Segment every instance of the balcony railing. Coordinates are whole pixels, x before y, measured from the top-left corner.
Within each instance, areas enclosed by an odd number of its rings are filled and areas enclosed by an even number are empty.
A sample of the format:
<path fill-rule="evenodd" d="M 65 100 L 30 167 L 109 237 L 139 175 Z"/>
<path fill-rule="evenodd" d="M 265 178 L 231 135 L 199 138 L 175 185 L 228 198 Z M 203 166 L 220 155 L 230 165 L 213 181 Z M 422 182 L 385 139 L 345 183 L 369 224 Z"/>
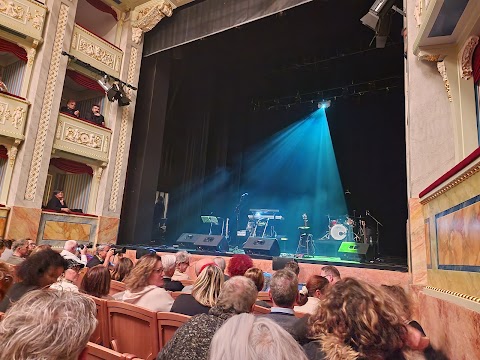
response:
<path fill-rule="evenodd" d="M 112 133 L 110 129 L 99 126 L 84 120 L 73 117 L 64 113 L 60 113 L 57 125 L 56 133 L 53 147 L 62 151 L 103 162 L 108 162 L 109 146 Z"/>
<path fill-rule="evenodd" d="M 23 140 L 24 138 L 24 132 L 26 120 L 28 112 L 29 102 L 24 99 L 11 94 L 0 92 L 0 135 Z"/>
<path fill-rule="evenodd" d="M 110 43 L 87 30 L 77 24 L 75 24 L 71 43 L 70 54 L 108 74 L 112 75 L 116 77 L 120 77 L 120 72 L 123 56 L 123 51 Z"/>
<path fill-rule="evenodd" d="M 0 4 L 0 25 L 25 35 L 28 37 L 38 40 L 42 40 L 42 36 L 47 10 L 46 6 L 34 0 L 10 0 L 8 1 L 0 1 L 3 5 Z"/>

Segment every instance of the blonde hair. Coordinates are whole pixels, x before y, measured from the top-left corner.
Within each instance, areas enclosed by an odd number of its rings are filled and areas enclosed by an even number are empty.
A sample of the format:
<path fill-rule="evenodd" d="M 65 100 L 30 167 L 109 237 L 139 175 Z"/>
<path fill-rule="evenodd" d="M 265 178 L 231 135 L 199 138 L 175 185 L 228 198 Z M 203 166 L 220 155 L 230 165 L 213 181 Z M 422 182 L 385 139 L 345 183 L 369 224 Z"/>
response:
<path fill-rule="evenodd" d="M 202 271 L 194 283 L 192 291 L 192 295 L 196 301 L 205 306 L 211 307 L 216 305 L 217 299 L 220 292 L 221 287 L 224 282 L 224 275 L 221 269 L 217 266 L 213 265 L 209 265 Z"/>
<path fill-rule="evenodd" d="M 124 281 L 127 289 L 131 292 L 138 292 L 142 290 L 149 285 L 149 278 L 155 267 L 157 262 L 161 262 L 161 258 L 157 254 L 153 253 L 151 254 L 147 254 L 140 258 L 134 267 Z"/>
<path fill-rule="evenodd" d="M 78 293 L 48 290 L 35 290 L 26 294 L 8 310 L 4 318 L 0 323 L 0 359 L 32 360 L 36 359 L 49 360 L 77 360 L 80 354 L 84 349 L 91 335 L 97 326 L 96 313 L 96 307 L 94 301 L 86 296 Z"/>
<path fill-rule="evenodd" d="M 227 320 L 215 334 L 211 343 L 209 356 L 209 360 L 221 360 L 225 359 L 234 360 L 254 359 L 259 360 L 287 360 L 291 359 L 302 360 L 307 360 L 306 356 L 299 344 L 295 341 L 291 335 L 279 325 L 270 319 L 263 317 L 257 317 L 251 314 L 242 314 L 234 316 Z M 226 341 L 226 339 L 235 339 L 235 341 Z"/>

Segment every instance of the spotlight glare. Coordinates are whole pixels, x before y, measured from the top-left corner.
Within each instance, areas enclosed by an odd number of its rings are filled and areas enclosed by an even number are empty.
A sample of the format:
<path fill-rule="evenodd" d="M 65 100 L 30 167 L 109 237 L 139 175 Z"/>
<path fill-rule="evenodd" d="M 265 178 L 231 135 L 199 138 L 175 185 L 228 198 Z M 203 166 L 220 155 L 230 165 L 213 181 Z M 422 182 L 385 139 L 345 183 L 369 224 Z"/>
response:
<path fill-rule="evenodd" d="M 328 101 L 323 101 L 318 103 L 318 108 L 320 109 L 324 109 L 329 108 L 331 104 L 331 100 L 326 100 Z"/>

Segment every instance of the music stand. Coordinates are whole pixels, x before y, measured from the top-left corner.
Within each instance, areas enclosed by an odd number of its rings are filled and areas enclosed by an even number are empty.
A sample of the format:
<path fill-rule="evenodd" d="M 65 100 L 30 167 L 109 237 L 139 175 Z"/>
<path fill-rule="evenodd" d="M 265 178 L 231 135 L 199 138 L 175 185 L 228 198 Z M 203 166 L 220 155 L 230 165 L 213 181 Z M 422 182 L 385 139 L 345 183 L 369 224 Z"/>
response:
<path fill-rule="evenodd" d="M 201 216 L 201 218 L 202 222 L 206 224 L 210 224 L 210 228 L 209 235 L 212 235 L 212 226 L 214 225 L 218 226 L 219 225 L 219 221 L 217 217 L 216 216 L 212 216 L 208 215 L 210 216 Z"/>

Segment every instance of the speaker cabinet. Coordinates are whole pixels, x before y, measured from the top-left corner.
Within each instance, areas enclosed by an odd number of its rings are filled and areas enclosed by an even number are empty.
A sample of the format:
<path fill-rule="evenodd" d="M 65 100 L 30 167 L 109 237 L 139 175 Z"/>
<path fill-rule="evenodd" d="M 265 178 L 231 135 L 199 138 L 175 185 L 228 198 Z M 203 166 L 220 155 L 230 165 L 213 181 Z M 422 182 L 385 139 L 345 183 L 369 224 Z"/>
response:
<path fill-rule="evenodd" d="M 176 240 L 176 242 L 179 247 L 186 249 L 194 249 L 196 248 L 194 244 L 200 237 L 204 236 L 206 236 L 202 234 L 184 233 Z"/>
<path fill-rule="evenodd" d="M 260 255 L 275 256 L 280 256 L 280 248 L 277 239 L 273 238 L 269 238 L 249 237 L 246 242 L 243 248 L 246 254 Z"/>
<path fill-rule="evenodd" d="M 341 259 L 351 261 L 366 262 L 372 260 L 374 255 L 373 252 L 373 247 L 370 247 L 369 244 L 364 243 L 348 242 L 342 242 L 338 250 L 338 254 Z"/>
<path fill-rule="evenodd" d="M 225 252 L 229 250 L 229 246 L 227 241 L 224 236 L 220 235 L 200 235 L 197 240 L 194 244 L 197 250 L 202 251 L 214 251 Z"/>

